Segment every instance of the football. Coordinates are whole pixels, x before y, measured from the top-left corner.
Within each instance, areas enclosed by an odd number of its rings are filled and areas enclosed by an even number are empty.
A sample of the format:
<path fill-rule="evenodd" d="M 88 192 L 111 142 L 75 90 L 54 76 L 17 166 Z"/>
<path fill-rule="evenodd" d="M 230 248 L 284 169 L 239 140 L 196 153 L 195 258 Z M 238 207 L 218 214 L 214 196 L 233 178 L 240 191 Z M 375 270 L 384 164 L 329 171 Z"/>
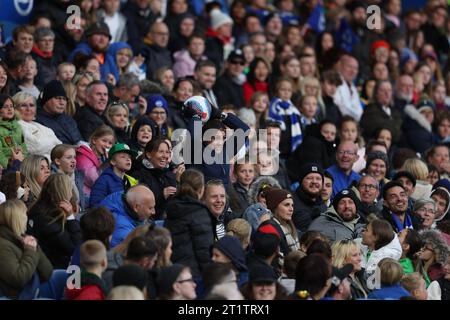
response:
<path fill-rule="evenodd" d="M 193 118 L 197 119 L 202 121 L 202 123 L 205 123 L 210 119 L 212 107 L 210 103 L 205 97 L 201 96 L 192 96 L 184 102 L 184 107 L 185 111 L 186 111 L 193 115 Z"/>

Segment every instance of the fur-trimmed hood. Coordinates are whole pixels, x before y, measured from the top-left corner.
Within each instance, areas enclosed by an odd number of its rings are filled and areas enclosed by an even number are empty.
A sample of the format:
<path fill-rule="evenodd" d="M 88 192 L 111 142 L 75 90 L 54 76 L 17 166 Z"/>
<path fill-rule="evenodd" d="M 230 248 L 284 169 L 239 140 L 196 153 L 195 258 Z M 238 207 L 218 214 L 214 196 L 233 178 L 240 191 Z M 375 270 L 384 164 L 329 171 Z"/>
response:
<path fill-rule="evenodd" d="M 258 178 L 257 178 L 252 184 L 249 190 L 249 197 L 252 204 L 258 203 L 257 199 L 258 191 L 263 184 L 267 184 L 273 187 L 280 188 L 281 188 L 281 186 L 279 182 L 274 178 L 270 176 L 262 176 Z"/>
<path fill-rule="evenodd" d="M 415 121 L 423 128 L 429 132 L 433 131 L 431 125 L 421 113 L 417 110 L 415 106 L 408 104 L 410 105 L 406 105 L 404 109 L 404 113 L 410 118 Z"/>
<path fill-rule="evenodd" d="M 440 231 L 434 230 L 425 230 L 420 233 L 424 245 L 431 245 L 436 255 L 436 262 L 444 265 L 447 261 L 450 255 L 450 249 Z"/>
<path fill-rule="evenodd" d="M 439 218 L 434 220 L 437 222 L 438 222 L 444 219 L 447 215 L 450 209 L 450 192 L 446 189 L 448 188 L 442 187 L 437 187 L 431 192 L 431 196 L 430 197 L 432 196 L 434 192 L 438 189 L 445 191 L 448 196 L 448 201 L 445 213 Z"/>

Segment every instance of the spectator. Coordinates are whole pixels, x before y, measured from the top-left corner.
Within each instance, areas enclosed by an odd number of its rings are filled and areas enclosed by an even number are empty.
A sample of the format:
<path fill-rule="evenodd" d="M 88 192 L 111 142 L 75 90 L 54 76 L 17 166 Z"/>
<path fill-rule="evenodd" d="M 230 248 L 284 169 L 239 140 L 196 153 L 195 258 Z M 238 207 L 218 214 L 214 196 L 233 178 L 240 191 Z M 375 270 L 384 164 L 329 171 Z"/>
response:
<path fill-rule="evenodd" d="M 73 188 L 72 183 L 69 177 L 61 173 L 55 173 L 47 179 L 37 200 L 29 211 L 28 232 L 36 238 L 40 243 L 44 252 L 54 267 L 54 268 L 65 269 L 69 266 L 70 259 L 76 248 L 81 242 L 81 232 L 79 222 L 75 217 L 77 213 L 76 206 L 73 200 Z"/>
<path fill-rule="evenodd" d="M 377 201 L 380 193 L 379 185 L 377 180 L 373 176 L 369 175 L 363 175 L 357 185 L 357 189 L 359 193 L 360 202 L 359 213 L 361 216 L 361 218 L 367 222 L 370 217 L 374 215 L 377 217 L 380 217 L 382 209 L 382 201 Z"/>
<path fill-rule="evenodd" d="M 412 297 L 416 298 L 418 300 L 428 300 L 428 294 L 426 284 L 424 278 L 418 273 L 411 273 L 409 274 L 405 274 L 402 278 L 400 282 L 400 285 L 404 288 L 410 293 Z"/>
<path fill-rule="evenodd" d="M 27 205 L 29 207 L 39 198 L 43 185 L 50 175 L 50 162 L 47 157 L 42 156 L 34 155 L 30 155 L 25 158 L 21 164 L 20 169 L 21 174 L 25 177 L 25 180 L 30 189 L 30 193 L 28 198 Z"/>
<path fill-rule="evenodd" d="M 173 93 L 173 99 L 169 100 L 169 122 L 173 129 L 177 129 L 179 128 L 186 129 L 188 125 L 187 120 L 183 117 L 182 112 L 183 105 L 185 101 L 194 95 L 194 83 L 192 79 L 186 78 L 179 78 L 175 83 Z"/>
<path fill-rule="evenodd" d="M 195 170 L 186 170 L 181 177 L 179 188 L 177 193 L 167 206 L 167 218 L 165 224 L 172 234 L 173 248 L 172 262 L 177 263 L 182 263 L 191 268 L 193 276 L 198 279 L 203 269 L 210 261 L 209 249 L 214 241 L 213 225 L 207 207 L 200 201 L 204 192 L 204 178 L 202 174 Z"/>
<path fill-rule="evenodd" d="M 441 178 L 445 178 L 449 177 L 450 168 L 449 155 L 449 150 L 447 146 L 443 144 L 435 144 L 426 152 L 425 157 L 427 163 L 433 165 L 437 168 Z"/>
<path fill-rule="evenodd" d="M 70 54 L 69 59 L 72 63 L 77 53 L 82 53 L 86 55 L 94 55 L 100 64 L 101 81 L 115 82 L 119 78 L 117 69 L 115 66 L 115 58 L 110 55 L 107 52 L 111 39 L 110 29 L 106 23 L 101 21 L 90 25 L 84 33 L 84 35 L 87 40 L 88 41 L 79 43 L 72 53 Z"/>
<path fill-rule="evenodd" d="M 246 251 L 250 244 L 250 240 L 252 229 L 249 223 L 245 220 L 241 218 L 237 218 L 232 220 L 227 224 L 226 229 L 226 235 L 234 236 L 239 239 L 244 250 Z"/>
<path fill-rule="evenodd" d="M 106 294 L 106 289 L 105 284 L 101 277 L 107 266 L 107 256 L 106 249 L 103 243 L 97 240 L 88 240 L 81 245 L 80 252 L 80 264 L 84 271 L 81 275 L 81 282 L 82 284 L 81 288 L 66 289 L 65 294 L 69 300 L 105 300 Z"/>
<path fill-rule="evenodd" d="M 240 242 L 238 238 L 228 235 L 226 235 L 216 242 L 215 242 L 211 249 L 212 253 L 211 259 L 213 262 L 220 263 L 230 264 L 235 272 L 236 274 L 238 287 L 242 287 L 248 280 L 248 270 L 245 259 L 245 253 Z"/>
<path fill-rule="evenodd" d="M 255 178 L 255 173 L 256 169 L 255 165 L 251 164 L 246 161 L 248 163 L 235 163 L 234 166 L 233 174 L 236 180 L 236 182 L 229 186 L 227 191 L 230 196 L 230 206 L 232 211 L 241 216 L 250 204 L 249 189 Z"/>
<path fill-rule="evenodd" d="M 170 156 L 170 145 L 166 140 L 160 139 L 154 139 L 146 145 L 143 159 L 137 171 L 132 175 L 135 177 L 142 183 L 146 184 L 154 192 L 156 203 L 155 212 L 156 210 L 156 219 L 163 219 L 165 216 L 166 206 L 169 199 L 177 192 L 176 183 L 178 179 L 178 182 L 183 171 L 179 170 L 176 177 L 172 171 L 168 169 Z"/>
<path fill-rule="evenodd" d="M 374 92 L 374 103 L 368 105 L 362 115 L 361 122 L 361 126 L 363 130 L 364 138 L 367 140 L 373 136 L 375 130 L 382 125 L 387 127 L 392 132 L 393 143 L 399 142 L 402 123 L 402 119 L 400 111 L 392 107 L 392 86 L 388 80 L 380 80 L 375 87 Z"/>
<path fill-rule="evenodd" d="M 100 202 L 100 206 L 103 206 L 110 210 L 116 220 L 115 229 L 111 241 L 111 247 L 114 247 L 123 241 L 131 231 L 141 224 L 145 224 L 147 220 L 151 220 L 154 215 L 155 199 L 153 192 L 147 187 L 143 185 L 137 185 L 129 189 L 125 193 L 121 191 L 115 192 L 106 197 Z"/>
<path fill-rule="evenodd" d="M 107 196 L 115 192 L 127 190 L 132 186 L 137 185 L 137 180 L 125 173 L 131 169 L 131 163 L 135 153 L 125 144 L 116 144 L 108 151 L 108 156 L 110 167 L 104 170 L 92 187 L 89 202 L 89 207 L 97 207 L 102 200 Z"/>
<path fill-rule="evenodd" d="M 325 257 L 320 254 L 311 254 L 301 259 L 297 265 L 295 274 L 296 282 L 295 291 L 293 295 L 292 294 L 293 299 L 306 300 L 319 300 L 325 296 L 331 285 L 332 267 Z"/>
<path fill-rule="evenodd" d="M 363 232 L 361 245 L 363 258 L 362 262 L 362 266 L 366 271 L 367 277 L 367 281 L 366 283 L 369 290 L 375 289 L 376 281 L 374 274 L 380 261 L 385 258 L 391 258 L 395 260 L 400 260 L 402 253 L 402 248 L 397 236 L 392 227 L 386 220 L 381 220 L 377 219 L 372 221 L 367 225 L 367 229 Z"/>
<path fill-rule="evenodd" d="M 179 264 L 174 264 L 174 265 L 161 269 L 160 273 L 158 277 L 159 297 L 157 297 L 161 300 L 194 300 L 197 296 L 195 291 L 196 285 L 189 267 Z"/>
<path fill-rule="evenodd" d="M 166 17 L 165 21 L 169 28 L 170 32 L 169 50 L 172 52 L 176 52 L 181 50 L 187 46 L 189 41 L 189 38 L 194 35 L 199 26 L 197 24 L 197 18 L 190 13 L 186 11 L 185 13 L 180 14 L 179 22 L 171 25 L 169 21 L 168 22 L 169 16 Z M 176 31 L 173 26 L 177 27 Z"/>
<path fill-rule="evenodd" d="M 100 169 L 102 164 L 106 162 L 108 154 L 107 150 L 111 149 L 115 142 L 115 136 L 113 130 L 108 126 L 102 125 L 93 132 L 89 140 L 89 144 L 81 144 L 76 150 L 76 168 L 84 173 L 84 180 L 83 191 L 85 198 L 88 204 L 92 186 L 101 174 Z"/>
<path fill-rule="evenodd" d="M 37 68 L 37 62 L 31 57 L 30 57 L 26 59 L 26 61 L 24 67 L 23 75 L 18 86 L 19 90 L 30 94 L 36 99 L 37 99 L 40 93 L 40 89 L 36 86 L 35 79 L 38 73 Z"/>
<path fill-rule="evenodd" d="M 77 72 L 72 80 L 72 82 L 76 87 L 77 89 L 75 101 L 76 108 L 77 110 L 84 106 L 86 103 L 86 89 L 89 84 L 94 81 L 93 75 L 89 72 Z"/>
<path fill-rule="evenodd" d="M 350 115 L 358 121 L 360 120 L 363 113 L 358 93 L 356 88 L 353 82 L 356 78 L 358 73 L 359 68 L 359 64 L 357 60 L 353 57 L 349 55 L 343 55 L 339 61 L 339 72 L 341 76 L 342 80 L 342 84 L 338 86 L 336 92 L 334 96 L 334 102 L 338 107 L 343 116 Z"/>
<path fill-rule="evenodd" d="M 423 198 L 415 201 L 414 203 L 413 212 L 418 218 L 420 222 L 419 227 L 422 230 L 431 230 L 436 228 L 435 220 L 436 204 L 434 200 L 430 198 Z"/>
<path fill-rule="evenodd" d="M 87 86 L 86 91 L 86 104 L 83 108 L 79 108 L 75 114 L 74 118 L 77 122 L 81 134 L 84 140 L 87 141 L 96 128 L 106 123 L 105 114 L 105 110 L 107 106 L 108 98 L 108 92 L 107 87 L 104 82 L 98 81 L 93 81 Z"/>
<path fill-rule="evenodd" d="M 86 209 L 88 204 L 85 200 L 83 191 L 84 177 L 84 172 L 76 169 L 76 155 L 75 148 L 76 147 L 64 144 L 61 144 L 54 147 L 51 152 L 52 169 L 58 172 L 65 174 L 70 177 L 72 183 L 73 191 L 76 197 L 77 201 L 77 205 L 79 205 L 82 212 Z"/>
<path fill-rule="evenodd" d="M 13 30 L 13 33 L 12 44 L 14 48 L 15 49 L 21 52 L 28 54 L 30 54 L 33 48 L 34 42 L 35 41 L 34 37 L 35 31 L 34 27 L 33 27 L 29 25 L 20 25 Z"/>
<path fill-rule="evenodd" d="M 43 90 L 42 96 L 38 101 L 39 106 L 38 109 L 36 121 L 41 124 L 53 130 L 57 138 L 63 143 L 74 145 L 78 144 L 82 139 L 81 135 L 76 122 L 72 118 L 65 114 L 67 105 L 67 95 L 60 81 L 53 80 L 46 84 Z"/>
<path fill-rule="evenodd" d="M 333 98 L 336 92 L 338 86 L 342 85 L 342 81 L 339 74 L 335 71 L 328 70 L 323 72 L 321 81 L 321 85 L 322 99 L 324 103 L 325 109 L 325 113 L 324 118 L 331 120 L 335 124 L 339 123 L 342 115 L 338 107 L 334 102 Z"/>
<path fill-rule="evenodd" d="M 225 298 L 233 300 L 243 300 L 242 296 L 237 285 L 237 279 L 236 274 L 233 270 L 230 264 L 218 263 L 210 263 L 205 269 L 203 273 L 204 284 L 205 288 L 205 299 L 210 299 L 216 295 L 222 295 L 226 292 L 230 291 Z"/>
<path fill-rule="evenodd" d="M 106 123 L 114 130 L 116 138 L 118 143 L 128 143 L 130 138 L 130 132 L 131 130 L 129 122 L 130 114 L 129 110 L 126 104 L 122 102 L 114 102 L 108 106 L 105 112 Z"/>
<path fill-rule="evenodd" d="M 36 30 L 34 36 L 36 41 L 31 54 L 34 59 L 39 67 L 37 76 L 35 80 L 37 87 L 43 87 L 47 83 L 52 80 L 56 78 L 57 70 L 57 64 L 56 60 L 53 56 L 55 37 L 54 32 L 49 28 L 40 28 Z"/>
<path fill-rule="evenodd" d="M 144 298 L 144 294 L 137 287 L 133 286 L 132 286 L 120 285 L 122 286 L 117 286 L 110 291 L 107 297 L 107 300 L 122 300 L 120 301 L 127 300 L 145 300 Z"/>
<path fill-rule="evenodd" d="M 407 159 L 403 165 L 404 172 L 408 172 L 411 177 L 409 178 L 413 185 L 412 194 L 409 196 L 414 200 L 422 198 L 426 198 L 431 196 L 432 185 L 427 181 L 427 179 L 429 172 L 427 167 L 423 160 L 419 159 L 413 159 Z"/>
<path fill-rule="evenodd" d="M 427 289 L 428 293 L 428 299 L 431 300 L 450 300 L 450 298 L 448 294 L 449 282 L 449 261 L 448 259 L 444 267 L 445 272 L 444 276 L 435 281 L 431 282 L 431 283 Z"/>
<path fill-rule="evenodd" d="M 312 221 L 322 213 L 326 211 L 326 206 L 320 196 L 323 185 L 323 169 L 315 164 L 311 163 L 303 166 L 300 172 L 298 179 L 300 185 L 295 192 L 294 197 L 294 211 L 293 220 L 297 229 L 303 232 L 307 230 Z"/>
<path fill-rule="evenodd" d="M 261 57 L 257 57 L 250 63 L 249 70 L 247 77 L 247 81 L 243 84 L 244 96 L 246 104 L 248 105 L 251 97 L 254 93 L 259 91 L 264 92 L 269 92 L 268 84 L 269 86 L 268 80 L 271 73 L 271 67 L 269 63 L 265 59 Z M 290 100 L 290 97 L 285 100 Z"/>
<path fill-rule="evenodd" d="M 450 254 L 450 249 L 445 239 L 438 230 L 426 230 L 421 233 L 422 240 L 423 245 L 418 254 L 419 263 L 416 267 L 416 271 L 420 272 L 424 277 L 428 287 L 430 283 L 442 277 L 445 273 L 444 267 Z"/>
<path fill-rule="evenodd" d="M 353 271 L 349 275 L 351 296 L 351 300 L 366 299 L 368 294 L 369 290 L 366 285 L 366 278 L 365 271 L 362 267 L 362 261 L 360 245 L 356 242 L 352 240 L 349 241 L 345 240 L 337 241 L 333 244 L 332 248 L 333 262 L 333 266 L 337 268 L 342 268 L 344 265 L 351 264 L 353 265 Z"/>
<path fill-rule="evenodd" d="M 222 63 L 223 61 L 229 54 L 233 49 L 232 35 L 232 31 L 233 21 L 228 14 L 223 12 L 218 9 L 213 9 L 210 13 L 210 26 L 206 33 L 206 47 L 205 54 L 210 60 L 214 62 L 217 70 L 221 69 Z"/>
<path fill-rule="evenodd" d="M 209 60 L 199 61 L 196 65 L 194 71 L 194 79 L 198 81 L 199 85 L 201 86 L 202 94 L 215 108 L 219 109 L 219 105 L 215 94 L 213 90 L 213 87 L 216 81 L 217 72 L 217 68 L 213 62 Z"/>
<path fill-rule="evenodd" d="M 164 22 L 156 20 L 150 27 L 146 36 L 147 41 L 144 40 L 145 46 L 141 51 L 143 56 L 146 60 L 147 71 L 146 71 L 148 80 L 155 77 L 157 69 L 167 66 L 171 68 L 173 63 L 171 53 L 167 47 L 169 42 L 170 37 L 169 30 L 167 26 Z"/>
<path fill-rule="evenodd" d="M 286 190 L 270 188 L 266 193 L 266 199 L 267 207 L 273 214 L 271 222 L 281 236 L 280 251 L 285 255 L 292 251 L 300 249 L 297 229 L 292 220 L 294 209 L 292 195 Z"/>
<path fill-rule="evenodd" d="M 131 286 L 138 289 L 144 297 L 144 299 L 147 299 L 147 293 L 148 273 L 143 268 L 138 265 L 132 264 L 127 264 L 129 265 L 124 265 L 120 267 L 114 272 L 113 277 L 113 289 L 118 286 Z"/>
<path fill-rule="evenodd" d="M 27 224 L 27 208 L 21 200 L 13 199 L 7 201 L 0 205 L 0 289 L 3 295 L 9 298 L 16 299 L 31 299 L 35 298 L 40 281 L 46 281 L 50 278 L 53 268 L 50 262 L 42 250 L 35 237 L 26 234 Z"/>
<path fill-rule="evenodd" d="M 145 112 L 146 116 L 152 120 L 157 124 L 158 128 L 158 132 L 157 136 L 162 138 L 163 137 L 170 137 L 172 132 L 170 127 L 168 126 L 169 112 L 168 105 L 166 100 L 163 96 L 159 94 L 148 96 L 147 101 L 147 107 Z"/>
<path fill-rule="evenodd" d="M 0 166 L 7 168 L 10 163 L 16 160 L 22 161 L 27 154 L 27 146 L 24 140 L 24 135 L 18 119 L 15 113 L 15 105 L 12 97 L 4 95 L 0 95 Z"/>
<path fill-rule="evenodd" d="M 225 66 L 225 70 L 222 76 L 218 78 L 214 86 L 214 90 L 217 95 L 219 105 L 231 104 L 239 109 L 245 106 L 246 102 L 244 99 L 244 93 L 242 85 L 243 85 L 246 79 L 243 72 L 246 61 L 242 50 L 238 49 L 232 51 L 228 57 Z"/>
<path fill-rule="evenodd" d="M 327 170 L 333 177 L 334 180 L 333 185 L 333 190 L 332 199 L 338 193 L 342 190 L 348 188 L 353 181 L 359 181 L 360 175 L 353 171 L 353 164 L 357 161 L 359 157 L 357 153 L 358 147 L 354 142 L 348 141 L 344 141 L 346 142 L 341 142 L 337 148 L 336 155 L 336 164 L 331 166 Z"/>
<path fill-rule="evenodd" d="M 188 40 L 187 46 L 181 50 L 174 53 L 174 60 L 173 71 L 176 78 L 180 78 L 188 76 L 193 76 L 195 67 L 196 64 L 200 61 L 206 60 L 208 58 L 204 55 L 205 49 L 205 39 L 200 35 L 195 34 L 190 36 Z"/>
<path fill-rule="evenodd" d="M 127 31 L 126 27 L 127 21 L 126 17 L 120 12 L 120 1 L 114 0 L 106 0 L 102 2 L 103 8 L 97 11 L 97 19 L 102 20 L 106 23 L 111 31 L 111 43 L 122 41 L 127 41 L 128 37 Z"/>
<path fill-rule="evenodd" d="M 387 300 L 398 300 L 403 297 L 410 296 L 410 293 L 406 290 L 400 285 L 400 281 L 403 275 L 403 270 L 400 264 L 395 260 L 391 258 L 385 258 L 380 261 L 378 265 L 380 270 L 380 280 L 381 288 L 377 288 L 368 295 L 368 299 Z"/>
<path fill-rule="evenodd" d="M 417 264 L 418 253 L 422 247 L 422 239 L 418 231 L 411 229 L 403 229 L 398 235 L 399 240 L 402 247 L 402 255 L 399 262 L 402 266 L 403 270 L 405 274 L 409 274 L 414 272 L 414 265 Z"/>
<path fill-rule="evenodd" d="M 390 223 L 395 232 L 399 232 L 406 228 L 412 228 L 418 231 L 419 225 L 416 217 L 412 215 L 408 212 L 408 196 L 406 191 L 402 184 L 398 182 L 392 181 L 386 184 L 383 189 L 383 204 L 382 217 Z"/>
<path fill-rule="evenodd" d="M 273 269 L 269 266 L 257 266 L 250 270 L 249 277 L 249 282 L 243 287 L 241 291 L 246 300 L 282 300 L 287 298 L 287 294 L 286 290 L 282 285 L 277 282 L 277 277 Z"/>
<path fill-rule="evenodd" d="M 389 180 L 386 177 L 389 170 L 389 166 L 388 168 L 389 161 L 386 153 L 379 151 L 367 153 L 367 157 L 365 173 L 374 177 L 377 181 L 380 190 L 384 189 L 383 188 Z M 381 197 L 379 196 L 378 201 Z M 408 197 L 410 194 L 408 192 Z"/>
<path fill-rule="evenodd" d="M 343 240 L 350 240 L 360 238 L 366 226 L 358 214 L 359 202 L 356 195 L 352 190 L 344 189 L 335 196 L 333 200 L 333 206 L 331 207 L 324 213 L 313 221 L 309 227 L 309 230 L 316 230 L 328 237 L 328 239 L 332 242 Z"/>

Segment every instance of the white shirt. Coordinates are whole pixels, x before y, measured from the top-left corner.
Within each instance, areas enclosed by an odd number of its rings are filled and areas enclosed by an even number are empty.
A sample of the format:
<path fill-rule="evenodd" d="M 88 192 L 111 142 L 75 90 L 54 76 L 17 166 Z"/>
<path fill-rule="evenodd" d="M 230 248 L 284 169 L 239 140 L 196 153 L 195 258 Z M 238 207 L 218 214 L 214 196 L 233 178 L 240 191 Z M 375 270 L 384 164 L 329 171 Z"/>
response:
<path fill-rule="evenodd" d="M 19 120 L 18 122 L 22 129 L 25 141 L 29 154 L 41 155 L 46 157 L 50 162 L 50 154 L 53 147 L 57 145 L 62 143 L 56 136 L 53 130 L 41 124 L 34 121 L 28 122 L 22 121 L 24 120 Z"/>
<path fill-rule="evenodd" d="M 118 36 L 117 32 L 119 29 L 119 25 L 120 21 L 119 14 L 117 11 L 113 16 L 109 16 L 105 14 L 104 21 L 108 26 L 110 31 L 111 37 L 112 35 L 111 43 L 119 41 L 121 39 L 118 39 L 119 35 Z"/>
<path fill-rule="evenodd" d="M 360 99 L 357 89 L 353 83 L 349 86 L 346 81 L 342 79 L 343 83 L 339 86 L 338 86 L 334 96 L 334 102 L 338 107 L 340 111 L 343 116 L 351 116 L 359 122 L 363 113 L 363 110 Z"/>

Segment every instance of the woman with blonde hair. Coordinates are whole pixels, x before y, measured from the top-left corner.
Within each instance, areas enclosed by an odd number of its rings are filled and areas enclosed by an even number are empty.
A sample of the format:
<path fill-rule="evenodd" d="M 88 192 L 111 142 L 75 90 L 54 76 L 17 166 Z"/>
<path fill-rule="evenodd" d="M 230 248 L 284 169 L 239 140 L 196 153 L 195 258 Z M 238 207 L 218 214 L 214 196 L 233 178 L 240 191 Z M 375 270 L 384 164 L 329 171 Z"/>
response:
<path fill-rule="evenodd" d="M 53 130 L 35 121 L 37 109 L 36 104 L 36 99 L 31 94 L 24 92 L 17 92 L 12 98 L 16 108 L 20 116 L 20 120 L 18 122 L 21 127 L 25 141 L 29 154 L 43 155 L 48 159 L 50 159 L 50 152 L 54 146 L 62 143 L 56 136 Z"/>
<path fill-rule="evenodd" d="M 107 123 L 114 131 L 117 139 L 117 143 L 128 143 L 129 139 L 130 139 L 130 135 L 129 110 L 125 103 L 118 101 L 120 102 L 114 102 L 108 106 L 106 110 L 105 115 Z"/>
<path fill-rule="evenodd" d="M 303 96 L 312 96 L 316 97 L 320 116 L 319 115 L 319 119 L 323 119 L 326 114 L 325 105 L 322 96 L 320 81 L 319 82 L 318 78 L 308 76 L 303 78 L 303 81 L 301 81 L 300 89 L 302 97 Z"/>
<path fill-rule="evenodd" d="M 32 299 L 37 292 L 39 280 L 46 281 L 51 277 L 53 269 L 52 265 L 43 252 L 36 239 L 32 236 L 25 234 L 27 227 L 27 209 L 25 205 L 20 199 L 8 200 L 0 205 L 0 292 L 9 298 L 16 299 Z M 31 286 L 33 292 L 24 292 L 22 289 L 32 283 L 37 284 Z M 28 297 L 23 296 L 26 293 L 31 295 Z"/>
<path fill-rule="evenodd" d="M 341 240 L 333 243 L 332 248 L 332 262 L 333 266 L 337 268 L 341 268 L 347 264 L 353 264 L 353 270 L 349 277 L 351 279 L 350 283 L 351 295 L 353 300 L 362 299 L 366 299 L 369 292 L 369 290 L 366 285 L 366 276 L 365 271 L 362 267 L 361 263 L 362 259 L 361 249 L 359 244 L 352 240 Z"/>
<path fill-rule="evenodd" d="M 82 242 L 82 236 L 79 222 L 75 217 L 77 210 L 73 195 L 73 188 L 71 180 L 68 176 L 62 173 L 55 173 L 48 178 L 43 187 L 40 196 L 29 212 L 28 232 L 37 238 L 43 250 L 55 268 L 66 269 L 68 265 L 76 247 Z"/>
<path fill-rule="evenodd" d="M 399 300 L 404 297 L 408 297 L 412 295 L 405 289 L 399 284 L 404 274 L 403 269 L 399 262 L 391 258 L 384 258 L 378 263 L 378 267 L 380 272 L 380 282 L 381 288 L 373 290 L 368 296 L 368 299 L 385 300 Z"/>
<path fill-rule="evenodd" d="M 76 109 L 80 108 L 78 107 L 83 107 L 86 103 L 86 89 L 89 84 L 94 81 L 94 75 L 90 72 L 79 72 L 77 73 L 76 73 L 72 80 L 72 82 L 76 87 L 76 94 L 75 101 Z"/>
<path fill-rule="evenodd" d="M 412 199 L 415 200 L 423 198 L 430 198 L 432 189 L 432 185 L 427 181 L 427 179 L 429 172 L 427 165 L 421 159 L 417 158 L 412 158 L 406 160 L 400 170 L 409 172 L 413 175 L 416 180 L 416 184 L 415 189 L 411 196 Z"/>
<path fill-rule="evenodd" d="M 250 240 L 252 229 L 251 225 L 244 219 L 240 218 L 237 218 L 232 220 L 227 224 L 226 229 L 226 234 L 238 238 L 242 245 L 244 250 L 246 250 L 250 244 Z"/>
<path fill-rule="evenodd" d="M 28 198 L 27 205 L 29 207 L 35 202 L 40 195 L 42 187 L 47 179 L 50 175 L 50 162 L 46 157 L 37 155 L 28 155 L 21 164 L 20 172 L 25 178 L 26 182 L 30 188 L 30 194 Z"/>
<path fill-rule="evenodd" d="M 76 101 L 77 93 L 77 88 L 75 84 L 74 84 L 70 81 L 61 81 L 62 85 L 66 93 L 67 99 L 67 105 L 65 111 L 65 113 L 72 117 L 74 116 L 77 110 L 77 107 L 75 101 Z"/>

